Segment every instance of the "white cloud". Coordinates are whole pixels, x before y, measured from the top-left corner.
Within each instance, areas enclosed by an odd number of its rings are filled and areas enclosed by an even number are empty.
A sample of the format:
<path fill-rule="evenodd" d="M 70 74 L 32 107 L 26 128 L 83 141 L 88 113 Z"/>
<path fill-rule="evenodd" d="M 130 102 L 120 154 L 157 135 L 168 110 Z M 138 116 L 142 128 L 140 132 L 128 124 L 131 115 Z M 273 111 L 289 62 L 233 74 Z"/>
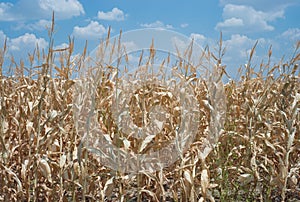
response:
<path fill-rule="evenodd" d="M 245 56 L 244 53 L 246 49 L 252 48 L 256 41 L 256 40 L 251 39 L 244 35 L 236 34 L 232 35 L 231 34 L 231 38 L 229 40 L 225 40 L 224 43 L 224 44 L 226 47 L 227 51 L 234 51 L 234 50 L 239 52 L 238 56 Z"/>
<path fill-rule="evenodd" d="M 0 14 L 6 13 L 4 12 L 9 9 L 14 5 L 12 3 L 8 2 L 0 2 Z"/>
<path fill-rule="evenodd" d="M 140 53 L 135 51 L 139 51 L 141 50 L 137 44 L 133 41 L 126 41 L 122 42 L 122 47 L 124 47 L 125 48 L 128 59 L 128 64 L 131 66 L 137 66 L 140 58 Z M 115 59 L 116 58 L 119 56 L 115 55 Z"/>
<path fill-rule="evenodd" d="M 249 6 L 241 5 L 227 4 L 223 9 L 223 14 L 222 14 L 224 21 L 220 22 L 216 25 L 215 29 L 232 33 L 236 32 L 241 33 L 245 33 L 263 31 L 271 31 L 275 28 L 268 23 L 277 19 L 278 18 L 284 18 L 284 10 L 279 10 L 275 12 L 264 12 L 255 10 L 253 7 Z"/>
<path fill-rule="evenodd" d="M 69 44 L 65 43 L 61 43 L 63 44 L 60 44 L 56 46 L 54 46 L 54 50 L 68 48 L 69 46 Z"/>
<path fill-rule="evenodd" d="M 291 28 L 289 29 L 284 32 L 283 32 L 281 36 L 286 40 L 291 40 L 293 41 L 300 40 L 300 28 Z"/>
<path fill-rule="evenodd" d="M 139 48 L 137 44 L 133 41 L 124 41 L 126 42 L 122 42 L 122 46 L 125 47 L 125 48 L 127 52 L 128 53 L 132 51 L 138 50 Z"/>
<path fill-rule="evenodd" d="M 257 67 L 258 67 L 262 59 L 263 59 L 267 56 L 266 52 L 262 52 L 262 48 L 260 47 L 266 47 L 268 43 L 268 41 L 267 40 L 263 38 L 257 39 L 252 39 L 246 36 L 247 35 L 233 34 L 235 35 L 231 35 L 231 38 L 227 40 L 223 41 L 224 46 L 226 49 L 222 62 L 228 66 L 227 70 L 230 75 L 235 76 L 237 68 L 244 64 L 246 64 L 248 61 L 251 50 L 255 44 L 257 40 L 258 40 L 258 44 L 255 50 L 252 58 L 251 63 Z"/>
<path fill-rule="evenodd" d="M 27 29 L 32 30 L 45 30 L 47 28 L 51 27 L 52 22 L 48 20 L 44 20 L 42 19 L 32 24 L 28 24 L 27 27 Z"/>
<path fill-rule="evenodd" d="M 27 66 L 29 61 L 28 58 L 28 54 L 32 54 L 38 45 L 40 51 L 44 50 L 47 51 L 48 43 L 44 38 L 40 38 L 38 37 L 34 34 L 30 33 L 26 33 L 23 35 L 19 36 L 15 38 L 10 38 L 6 36 L 4 32 L 0 30 L 0 43 L 1 49 L 3 46 L 4 40 L 6 37 L 7 41 L 7 50 L 5 55 L 4 66 L 4 72 L 8 73 L 9 69 L 7 69 L 11 62 L 11 58 L 9 57 L 13 56 L 16 63 L 19 63 L 21 59 L 22 60 L 24 61 L 26 66 Z M 36 58 L 34 62 L 33 60 L 33 65 L 37 65 L 36 60 Z"/>
<path fill-rule="evenodd" d="M 65 18 L 69 18 L 73 16 L 78 16 L 85 13 L 82 5 L 79 1 L 75 0 L 45 0 L 41 1 L 41 0 L 39 2 L 40 8 L 46 11 L 50 10 L 51 12 L 52 10 L 59 16 L 57 17 Z"/>
<path fill-rule="evenodd" d="M 104 20 L 119 21 L 123 21 L 125 19 L 125 15 L 123 11 L 117 8 L 113 8 L 112 11 L 107 12 L 99 11 L 98 12 L 98 16 L 97 14 L 98 19 Z"/>
<path fill-rule="evenodd" d="M 187 23 L 183 23 L 179 26 L 182 28 L 185 28 L 189 26 L 189 24 Z"/>
<path fill-rule="evenodd" d="M 183 39 L 179 37 L 175 36 L 171 38 L 171 42 L 173 47 L 173 50 L 171 49 L 175 54 L 177 51 L 178 50 L 179 51 L 181 55 L 183 55 L 185 51 L 186 51 L 189 46 L 191 42 L 190 40 Z"/>
<path fill-rule="evenodd" d="M 48 28 L 51 27 L 51 21 L 42 19 L 33 23 L 26 24 L 21 22 L 21 23 L 14 28 L 16 30 L 26 29 L 32 31 L 44 31 Z"/>
<path fill-rule="evenodd" d="M 281 10 L 289 6 L 296 5 L 294 4 L 299 4 L 299 0 L 258 0 L 244 1 L 246 0 L 220 0 L 220 4 L 223 6 L 227 5 L 228 4 L 245 5 L 250 6 L 257 10 L 264 11 L 276 11 Z"/>
<path fill-rule="evenodd" d="M 11 8 L 12 10 L 13 5 L 12 3 L 6 2 L 1 2 L 0 5 L 0 21 L 11 21 L 15 19 L 17 17 L 14 17 L 18 15 L 16 14 L 15 16 L 10 13 Z"/>
<path fill-rule="evenodd" d="M 242 58 L 246 60 L 248 56 L 249 51 L 250 51 L 256 42 L 256 40 L 249 38 L 248 37 L 244 35 L 235 34 L 230 36 L 232 37 L 228 40 L 224 41 L 224 46 L 226 47 L 226 51 L 228 54 L 229 57 L 230 55 L 232 59 L 237 58 Z M 266 40 L 263 39 L 258 40 L 262 43 Z"/>
<path fill-rule="evenodd" d="M 243 20 L 238 18 L 232 17 L 234 18 L 227 19 L 223 22 L 218 23 L 217 26 L 218 27 L 223 28 L 230 27 L 228 28 L 233 27 L 239 27 L 244 26 Z"/>
<path fill-rule="evenodd" d="M 6 38 L 6 36 L 2 30 L 0 30 L 0 44 L 3 43 Z"/>
<path fill-rule="evenodd" d="M 154 28 L 169 29 L 173 29 L 173 26 L 169 24 L 166 25 L 162 22 L 158 20 L 152 23 L 146 24 L 148 23 L 142 24 L 141 23 L 141 27 L 150 28 Z"/>
<path fill-rule="evenodd" d="M 87 26 L 83 27 L 75 26 L 73 30 L 73 34 L 75 37 L 87 39 L 99 39 L 105 34 L 108 32 L 108 29 L 106 28 L 101 24 L 100 24 L 96 21 L 91 21 Z"/>
<path fill-rule="evenodd" d="M 3 31 L 1 29 L 0 32 L 0 53 L 2 48 L 3 50 L 3 46 L 4 44 L 6 38 L 7 40 L 7 37 Z"/>
<path fill-rule="evenodd" d="M 46 40 L 43 38 L 38 38 L 33 34 L 26 33 L 23 35 L 9 40 L 9 49 L 12 51 L 19 51 L 26 52 L 35 48 L 38 43 L 39 48 L 42 49 L 46 48 L 48 44 Z"/>
<path fill-rule="evenodd" d="M 54 11 L 56 19 L 66 19 L 70 18 L 84 14 L 84 10 L 82 4 L 77 0 L 18 0 L 15 4 L 9 3 L 0 3 L 0 21 L 10 21 L 25 20 L 32 19 L 51 18 L 52 14 L 52 11 Z"/>
<path fill-rule="evenodd" d="M 199 60 L 199 55 L 201 55 L 203 50 L 202 41 L 200 44 L 198 40 L 204 36 L 200 34 L 191 34 L 191 36 L 189 38 L 180 36 L 175 36 L 171 38 L 172 47 L 168 50 L 176 56 L 177 56 L 179 52 L 180 57 L 182 57 L 192 63 L 196 65 L 198 65 L 200 61 Z M 191 50 L 191 43 L 192 45 L 192 50 L 191 55 L 187 54 L 186 55 L 187 51 Z M 192 40 L 193 38 L 195 39 L 197 43 L 194 43 L 192 44 Z"/>
<path fill-rule="evenodd" d="M 47 48 L 48 44 L 48 42 L 43 38 L 38 38 L 35 34 L 27 33 L 24 34 L 15 38 L 11 38 L 7 37 L 5 33 L 1 30 L 0 31 L 0 45 L 2 49 L 4 42 L 5 39 L 7 39 L 7 51 L 8 55 L 13 55 L 16 60 L 16 61 L 21 58 L 26 59 L 28 53 L 32 53 L 34 49 L 35 49 L 37 45 L 39 46 L 40 50 L 45 49 Z"/>
<path fill-rule="evenodd" d="M 208 40 L 204 35 L 196 33 L 192 33 L 190 36 L 191 40 L 192 39 L 198 44 L 202 47 L 208 42 Z"/>

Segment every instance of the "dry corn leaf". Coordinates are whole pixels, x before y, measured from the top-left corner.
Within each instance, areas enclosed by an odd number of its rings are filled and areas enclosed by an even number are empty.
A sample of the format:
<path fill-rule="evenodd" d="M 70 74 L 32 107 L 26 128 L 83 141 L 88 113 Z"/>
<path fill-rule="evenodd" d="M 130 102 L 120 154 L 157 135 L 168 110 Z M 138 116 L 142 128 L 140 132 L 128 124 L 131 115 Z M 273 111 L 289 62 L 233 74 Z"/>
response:
<path fill-rule="evenodd" d="M 25 180 L 27 176 L 26 177 L 27 166 L 29 161 L 27 160 L 25 160 L 23 164 L 22 162 L 21 174 L 21 178 L 25 181 Z"/>
<path fill-rule="evenodd" d="M 114 177 L 113 177 L 108 180 L 107 181 L 105 184 L 103 191 L 104 191 L 104 195 L 109 197 L 110 196 L 111 196 L 113 191 L 114 185 Z"/>
<path fill-rule="evenodd" d="M 3 125 L 3 133 L 6 133 L 9 127 L 9 125 L 7 121 L 5 120 L 4 119 L 2 123 Z"/>
<path fill-rule="evenodd" d="M 10 169 L 4 166 L 5 169 L 8 174 L 11 175 L 16 182 L 17 184 L 18 193 L 22 191 L 22 184 L 20 180 L 16 174 Z"/>
<path fill-rule="evenodd" d="M 126 150 L 129 150 L 131 142 L 130 144 L 130 142 L 127 138 L 123 137 L 122 139 L 124 146 Z"/>
<path fill-rule="evenodd" d="M 206 195 L 207 192 L 210 185 L 209 179 L 208 177 L 208 173 L 207 169 L 203 169 L 201 173 L 201 186 L 203 194 Z"/>
<path fill-rule="evenodd" d="M 112 140 L 109 134 L 103 134 L 103 135 L 106 140 L 107 141 L 111 144 L 112 144 Z"/>
<path fill-rule="evenodd" d="M 39 162 L 39 166 L 41 170 L 44 177 L 50 182 L 52 182 L 51 171 L 51 169 L 47 161 L 48 160 L 42 159 L 40 159 Z"/>
<path fill-rule="evenodd" d="M 74 168 L 75 173 L 78 177 L 79 176 L 81 171 L 80 166 L 78 162 L 74 162 L 73 166 Z"/>
<path fill-rule="evenodd" d="M 203 197 L 199 197 L 201 198 L 197 201 L 200 202 L 204 202 L 205 200 L 205 198 Z"/>
<path fill-rule="evenodd" d="M 38 101 L 32 102 L 31 100 L 29 103 L 28 101 L 28 106 L 31 113 L 33 109 L 37 106 L 38 106 Z"/>
<path fill-rule="evenodd" d="M 77 146 L 75 146 L 73 152 L 72 153 L 72 157 L 73 161 L 78 159 L 78 150 Z"/>
<path fill-rule="evenodd" d="M 32 131 L 34 131 L 33 124 L 33 122 L 32 122 L 28 120 L 27 119 L 26 129 L 29 135 L 30 134 L 31 134 Z"/>
<path fill-rule="evenodd" d="M 60 159 L 59 164 L 60 168 L 63 168 L 65 166 L 66 160 L 67 158 L 65 154 L 64 154 L 60 156 Z"/>
<path fill-rule="evenodd" d="M 264 141 L 266 145 L 267 146 L 271 148 L 274 152 L 276 152 L 276 148 L 272 145 L 274 144 L 271 144 L 266 138 Z"/>
<path fill-rule="evenodd" d="M 192 186 L 193 182 L 190 170 L 185 170 L 183 174 L 185 179 L 186 179 Z"/>
<path fill-rule="evenodd" d="M 148 135 L 142 142 L 142 143 L 140 147 L 139 152 L 142 152 L 147 146 L 156 136 L 157 135 Z"/>
<path fill-rule="evenodd" d="M 243 173 L 245 174 L 240 174 L 238 178 L 238 180 L 240 183 L 247 184 L 253 181 L 254 179 L 253 175 L 252 175 L 248 173 Z"/>
<path fill-rule="evenodd" d="M 155 193 L 149 190 L 143 189 L 140 191 L 146 193 L 152 197 L 152 200 L 150 201 L 155 201 L 159 202 L 159 201 Z"/>

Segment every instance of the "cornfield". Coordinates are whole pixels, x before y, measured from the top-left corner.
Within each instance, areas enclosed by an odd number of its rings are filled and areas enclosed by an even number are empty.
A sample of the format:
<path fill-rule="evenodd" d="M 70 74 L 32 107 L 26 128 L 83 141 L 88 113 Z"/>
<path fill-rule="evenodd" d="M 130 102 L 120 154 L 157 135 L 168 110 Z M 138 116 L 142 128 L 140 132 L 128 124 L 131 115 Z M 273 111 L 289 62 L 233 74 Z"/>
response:
<path fill-rule="evenodd" d="M 87 47 L 79 57 L 73 57 L 74 40 L 70 39 L 68 48 L 53 50 L 53 38 L 54 22 L 49 31 L 49 51 L 36 49 L 28 58 L 31 67 L 26 67 L 22 61 L 18 65 L 12 57 L 10 66 L 13 70 L 13 76 L 3 75 L 3 63 L 6 46 L 1 50 L 0 61 L 0 95 L 0 201 L 300 201 L 300 84 L 299 80 L 300 40 L 296 45 L 294 57 L 287 61 L 271 66 L 270 61 L 260 64 L 260 69 L 255 72 L 251 65 L 251 55 L 247 66 L 243 69 L 239 80 L 232 80 L 224 85 L 226 100 L 226 119 L 222 133 L 213 150 L 203 159 L 200 154 L 202 138 L 208 125 L 209 109 L 203 101 L 207 93 L 207 87 L 197 76 L 191 75 L 193 88 L 203 118 L 199 122 L 198 131 L 194 140 L 183 156 L 170 166 L 154 172 L 140 172 L 136 174 L 128 174 L 116 171 L 105 166 L 81 144 L 82 136 L 78 134 L 74 121 L 73 97 L 76 84 L 73 74 L 77 74 L 84 64 Z M 97 87 L 97 97 L 95 105 L 98 109 L 101 128 L 109 134 L 113 144 L 137 153 L 146 153 L 167 146 L 168 142 L 174 137 L 173 124 L 180 122 L 178 115 L 178 104 L 159 86 L 148 86 L 135 92 L 136 96 L 130 102 L 130 112 L 136 125 L 142 125 L 143 115 L 141 108 L 137 107 L 141 95 L 146 103 L 163 102 L 174 119 L 164 126 L 163 135 L 146 144 L 133 137 L 128 137 L 124 143 L 123 133 L 119 133 L 110 111 L 112 90 L 117 83 L 112 82 L 112 67 L 101 64 L 101 81 Z M 211 57 L 216 59 L 216 64 L 222 60 L 211 53 Z M 60 66 L 56 65 L 55 59 L 58 59 Z M 270 59 L 272 54 L 271 48 L 268 55 Z"/>

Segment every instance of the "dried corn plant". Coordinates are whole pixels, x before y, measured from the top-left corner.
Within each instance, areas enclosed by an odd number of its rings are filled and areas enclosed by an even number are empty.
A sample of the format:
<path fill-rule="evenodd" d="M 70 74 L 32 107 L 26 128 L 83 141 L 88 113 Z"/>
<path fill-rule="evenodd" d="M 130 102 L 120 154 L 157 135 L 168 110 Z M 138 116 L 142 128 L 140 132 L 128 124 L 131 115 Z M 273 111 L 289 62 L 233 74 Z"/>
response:
<path fill-rule="evenodd" d="M 256 201 L 300 201 L 300 109 L 299 54 L 300 42 L 298 42 L 294 57 L 286 63 L 282 62 L 273 66 L 269 63 L 262 63 L 259 71 L 254 71 L 250 59 L 239 81 L 230 81 L 224 86 L 227 103 L 225 126 L 215 148 L 204 159 L 201 155 L 202 139 L 209 127 L 210 106 L 206 99 L 208 88 L 203 81 L 196 76 L 192 76 L 195 97 L 199 103 L 200 119 L 195 139 L 190 146 L 176 162 L 167 167 L 154 172 L 141 172 L 137 174 L 125 174 L 106 167 L 81 144 L 83 137 L 77 133 L 73 115 L 76 108 L 73 101 L 74 85 L 77 81 L 72 79 L 82 66 L 86 56 L 86 47 L 80 57 L 72 57 L 74 42 L 71 38 L 68 47 L 60 50 L 53 50 L 54 19 L 53 24 L 49 31 L 50 41 L 48 51 L 36 49 L 35 53 L 29 55 L 29 62 L 37 61 L 41 65 L 27 68 L 21 63 L 15 69 L 14 77 L 6 77 L 3 73 L 3 60 L 6 47 L 1 50 L 0 55 L 1 72 L 0 79 L 0 201 Z M 112 103 L 111 93 L 116 84 L 111 80 L 114 76 L 112 67 L 101 64 L 101 80 L 94 87 L 97 91 L 95 106 L 98 114 L 98 122 L 102 130 L 109 132 L 110 136 L 105 137 L 120 148 L 143 153 L 158 149 L 167 145 L 169 140 L 175 136 L 173 128 L 180 120 L 177 115 L 180 111 L 178 104 L 164 89 L 150 84 L 136 91 L 129 103 L 129 109 L 136 125 L 141 125 L 150 118 L 144 117 L 142 108 L 148 105 L 137 107 L 139 99 L 143 99 L 145 103 L 163 102 L 172 117 L 163 130 L 164 135 L 142 141 L 120 133 L 109 109 Z M 221 70 L 225 71 L 221 64 L 222 49 L 218 58 L 211 52 L 211 56 Z M 57 56 L 60 66 L 54 61 Z M 269 59 L 272 54 L 270 48 Z"/>

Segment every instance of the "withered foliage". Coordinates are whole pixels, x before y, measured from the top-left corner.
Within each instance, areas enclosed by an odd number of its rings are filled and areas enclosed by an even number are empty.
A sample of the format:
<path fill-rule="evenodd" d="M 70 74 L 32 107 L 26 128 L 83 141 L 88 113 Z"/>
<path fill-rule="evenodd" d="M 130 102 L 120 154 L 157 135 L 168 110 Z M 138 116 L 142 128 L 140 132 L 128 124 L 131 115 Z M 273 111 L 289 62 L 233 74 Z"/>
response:
<path fill-rule="evenodd" d="M 226 121 L 223 132 L 213 151 L 204 160 L 198 155 L 201 144 L 201 137 L 208 125 L 209 110 L 203 101 L 206 94 L 204 83 L 195 87 L 195 93 L 199 102 L 203 119 L 199 123 L 199 130 L 195 139 L 183 157 L 170 166 L 154 173 L 143 172 L 136 175 L 129 175 L 117 172 L 102 165 L 80 143 L 82 137 L 77 134 L 74 123 L 72 105 L 74 80 L 71 75 L 81 66 L 86 50 L 81 57 L 71 58 L 74 43 L 71 39 L 69 47 L 63 50 L 53 50 L 50 45 L 47 56 L 36 52 L 30 56 L 30 61 L 37 59 L 43 61 L 41 66 L 30 68 L 39 74 L 25 76 L 23 66 L 18 66 L 14 77 L 5 77 L 1 71 L 0 89 L 0 201 L 199 201 L 295 201 L 300 200 L 300 110 L 299 41 L 295 56 L 288 62 L 275 65 L 271 67 L 269 63 L 261 65 L 261 71 L 254 72 L 249 63 L 239 81 L 231 81 L 224 85 L 227 101 Z M 151 103 L 160 102 L 169 107 L 168 112 L 174 115 L 174 120 L 165 126 L 165 135 L 159 136 L 143 145 L 142 152 L 163 147 L 173 138 L 172 124 L 180 121 L 177 115 L 177 103 L 163 90 L 156 86 L 148 87 L 135 92 L 136 96 L 131 101 L 131 114 L 137 126 L 142 124 L 142 111 L 137 107 L 139 95 Z M 111 103 L 110 93 L 115 84 L 109 81 L 110 71 L 104 71 L 104 81 L 99 88 L 99 96 L 96 100 L 100 115 L 99 123 L 104 131 L 114 133 L 117 129 L 109 111 Z M 127 147 L 137 153 L 139 144 L 143 144 L 130 136 L 120 147 Z M 53 66 L 54 55 L 59 56 L 60 67 Z M 53 67 L 59 75 L 50 77 Z M 117 145 L 120 139 L 113 138 L 113 143 Z M 146 95 L 145 91 L 150 88 L 151 92 Z M 1 52 L 2 58 L 6 48 Z"/>

